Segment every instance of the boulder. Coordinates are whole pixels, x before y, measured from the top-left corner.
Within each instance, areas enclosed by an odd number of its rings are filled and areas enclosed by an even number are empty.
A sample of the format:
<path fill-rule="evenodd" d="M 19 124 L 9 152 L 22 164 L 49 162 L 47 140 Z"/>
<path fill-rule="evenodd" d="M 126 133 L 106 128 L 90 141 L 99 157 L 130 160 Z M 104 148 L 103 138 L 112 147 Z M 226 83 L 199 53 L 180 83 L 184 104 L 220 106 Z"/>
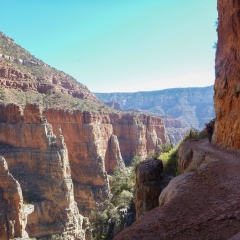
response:
<path fill-rule="evenodd" d="M 163 164 L 161 160 L 157 160 L 149 159 L 151 160 L 147 160 L 143 161 L 137 165 L 135 169 L 136 177 L 136 183 L 134 191 L 134 202 L 136 210 L 136 218 L 138 219 L 140 216 L 154 208 L 158 206 L 158 198 L 161 192 L 162 188 L 162 180 Z"/>

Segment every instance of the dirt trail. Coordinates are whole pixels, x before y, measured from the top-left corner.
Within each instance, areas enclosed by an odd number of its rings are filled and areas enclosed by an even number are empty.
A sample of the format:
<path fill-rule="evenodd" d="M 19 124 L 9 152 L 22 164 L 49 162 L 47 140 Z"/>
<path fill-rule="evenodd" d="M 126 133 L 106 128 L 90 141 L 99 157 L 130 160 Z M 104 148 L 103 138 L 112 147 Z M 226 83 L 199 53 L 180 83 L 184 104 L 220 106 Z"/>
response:
<path fill-rule="evenodd" d="M 122 239 L 127 240 L 141 239 L 146 240 L 154 239 L 199 240 L 223 240 L 227 239 L 236 240 L 240 240 L 240 157 L 236 154 L 227 152 L 219 149 L 211 145 L 205 140 L 199 141 L 191 141 L 184 143 L 184 147 L 204 152 L 206 157 L 212 161 L 204 166 L 202 166 L 194 172 L 186 173 L 185 182 L 179 187 L 177 196 L 169 201 L 166 205 L 154 209 L 140 217 L 138 221 L 134 223 L 132 227 L 126 229 L 115 237 L 116 240 Z"/>

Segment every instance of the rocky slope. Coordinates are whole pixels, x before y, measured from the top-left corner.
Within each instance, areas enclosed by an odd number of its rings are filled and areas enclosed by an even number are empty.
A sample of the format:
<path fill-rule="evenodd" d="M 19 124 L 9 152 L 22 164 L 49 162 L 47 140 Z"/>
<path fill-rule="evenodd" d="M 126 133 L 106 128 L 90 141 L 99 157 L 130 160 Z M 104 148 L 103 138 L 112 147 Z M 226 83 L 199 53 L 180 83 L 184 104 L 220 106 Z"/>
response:
<path fill-rule="evenodd" d="M 167 128 L 167 131 L 171 138 L 172 142 L 176 143 L 183 138 L 188 128 L 193 128 L 202 129 L 205 122 L 209 122 L 215 115 L 213 105 L 213 86 L 201 88 L 180 88 L 155 91 L 128 93 L 94 93 L 98 99 L 112 107 L 125 110 L 141 110 L 156 114 L 163 119 Z"/>
<path fill-rule="evenodd" d="M 117 235 L 114 239 L 129 240 L 141 239 L 148 240 L 159 239 L 184 240 L 188 239 L 197 240 L 214 239 L 212 240 L 227 239 L 239 239 L 240 231 L 240 220 L 239 204 L 240 194 L 238 185 L 240 180 L 240 160 L 239 156 L 233 153 L 228 153 L 215 147 L 210 145 L 205 139 L 200 141 L 188 141 L 183 144 L 181 152 L 179 153 L 181 161 L 181 171 L 186 172 L 173 179 L 160 195 L 159 200 L 159 206 L 141 216 L 133 225 Z M 189 155 L 184 153 L 192 153 L 192 157 Z"/>
<path fill-rule="evenodd" d="M 240 6 L 240 2 L 233 0 L 228 1 L 226 0 L 218 0 L 218 10 L 219 14 L 217 31 L 218 33 L 218 40 L 216 56 L 216 68 L 215 66 L 216 77 L 214 89 L 214 105 L 216 112 L 216 119 L 215 132 L 213 140 L 216 145 L 226 148 L 238 150 L 240 149 L 240 130 L 239 132 L 240 122 L 239 108 L 240 100 L 239 96 L 240 88 L 240 84 L 239 80 L 240 74 L 239 60 L 240 48 L 238 44 L 239 40 L 240 26 L 239 20 L 240 18 L 239 14 Z"/>

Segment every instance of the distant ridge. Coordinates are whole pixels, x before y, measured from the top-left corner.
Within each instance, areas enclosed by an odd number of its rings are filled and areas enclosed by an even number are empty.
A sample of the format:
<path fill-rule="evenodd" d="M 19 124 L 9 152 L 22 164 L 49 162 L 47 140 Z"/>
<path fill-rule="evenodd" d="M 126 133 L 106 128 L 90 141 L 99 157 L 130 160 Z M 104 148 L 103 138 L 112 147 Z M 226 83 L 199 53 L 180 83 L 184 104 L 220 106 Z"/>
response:
<path fill-rule="evenodd" d="M 214 109 L 213 104 L 213 86 L 208 86 L 206 87 L 175 88 L 161 90 L 147 91 L 142 91 L 127 93 L 120 92 L 110 93 L 94 93 L 95 96 L 104 103 L 113 101 L 119 103 L 121 109 L 125 110 L 133 108 L 150 112 L 159 115 L 169 115 L 176 119 L 181 121 L 185 127 L 203 128 L 205 122 L 207 122 L 215 117 Z"/>

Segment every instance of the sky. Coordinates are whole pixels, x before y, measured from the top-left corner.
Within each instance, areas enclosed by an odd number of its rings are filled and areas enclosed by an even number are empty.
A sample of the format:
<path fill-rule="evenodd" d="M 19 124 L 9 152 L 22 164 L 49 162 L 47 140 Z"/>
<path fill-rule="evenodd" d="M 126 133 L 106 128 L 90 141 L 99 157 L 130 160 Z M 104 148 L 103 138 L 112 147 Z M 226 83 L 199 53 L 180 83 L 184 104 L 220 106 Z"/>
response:
<path fill-rule="evenodd" d="M 35 56 L 50 65 L 69 74 L 85 85 L 93 92 L 129 92 L 159 90 L 168 88 L 183 87 L 202 87 L 214 84 L 214 65 L 215 53 L 214 44 L 217 40 L 216 28 L 217 14 L 217 0 L 87 0 L 9 0 L 1 2 L 0 14 L 1 16 L 0 29 L 5 34 L 13 38 L 19 44 Z"/>

